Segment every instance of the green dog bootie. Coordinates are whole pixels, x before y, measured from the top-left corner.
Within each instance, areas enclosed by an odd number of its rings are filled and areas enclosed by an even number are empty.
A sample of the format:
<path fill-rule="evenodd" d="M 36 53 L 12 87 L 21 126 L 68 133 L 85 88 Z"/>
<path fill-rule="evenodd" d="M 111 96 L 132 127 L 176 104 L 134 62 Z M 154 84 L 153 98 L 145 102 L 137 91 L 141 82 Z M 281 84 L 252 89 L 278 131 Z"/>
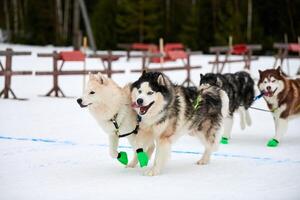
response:
<path fill-rule="evenodd" d="M 223 144 L 228 144 L 228 138 L 224 137 L 222 137 L 220 143 Z"/>
<path fill-rule="evenodd" d="M 277 147 L 279 143 L 279 141 L 275 139 L 270 139 L 267 144 L 268 147 Z"/>
<path fill-rule="evenodd" d="M 118 153 L 118 158 L 117 156 L 118 161 L 125 165 L 129 164 L 128 163 L 128 160 L 127 153 L 122 151 Z"/>
<path fill-rule="evenodd" d="M 148 165 L 148 161 L 149 161 L 148 155 L 144 152 L 142 148 L 136 150 L 137 154 L 137 157 L 140 164 L 140 167 L 143 167 Z"/>

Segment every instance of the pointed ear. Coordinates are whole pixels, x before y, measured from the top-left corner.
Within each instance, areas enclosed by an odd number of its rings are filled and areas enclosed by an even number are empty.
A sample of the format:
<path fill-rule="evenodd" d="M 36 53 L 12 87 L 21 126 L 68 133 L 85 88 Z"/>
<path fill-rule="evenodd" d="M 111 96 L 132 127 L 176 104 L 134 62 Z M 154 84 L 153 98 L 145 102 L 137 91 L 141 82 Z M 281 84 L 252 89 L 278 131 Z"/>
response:
<path fill-rule="evenodd" d="M 220 87 L 222 87 L 222 82 L 220 78 L 218 76 L 217 79 L 216 84 Z"/>
<path fill-rule="evenodd" d="M 282 70 L 280 66 L 278 66 L 277 70 L 276 68 L 277 73 L 281 76 L 287 76 Z"/>
<path fill-rule="evenodd" d="M 204 75 L 201 73 L 200 74 L 200 79 L 202 79 Z"/>
<path fill-rule="evenodd" d="M 282 71 L 280 66 L 278 66 L 276 70 L 277 72 L 281 73 Z"/>
<path fill-rule="evenodd" d="M 160 74 L 157 79 L 158 84 L 161 85 L 166 86 L 167 85 L 165 79 L 162 74 Z"/>
<path fill-rule="evenodd" d="M 124 93 L 128 96 L 130 96 L 131 90 L 131 83 L 127 83 L 129 84 L 126 84 L 123 88 Z"/>
<path fill-rule="evenodd" d="M 142 75 L 145 75 L 147 72 L 145 69 L 142 71 Z"/>
<path fill-rule="evenodd" d="M 88 74 L 89 76 L 89 80 L 91 80 L 95 79 L 95 75 L 90 72 Z"/>
<path fill-rule="evenodd" d="M 102 73 L 98 72 L 96 76 L 97 81 L 101 84 L 107 84 L 108 80 L 107 79 Z"/>
<path fill-rule="evenodd" d="M 261 70 L 258 70 L 260 77 L 262 73 L 262 71 Z"/>

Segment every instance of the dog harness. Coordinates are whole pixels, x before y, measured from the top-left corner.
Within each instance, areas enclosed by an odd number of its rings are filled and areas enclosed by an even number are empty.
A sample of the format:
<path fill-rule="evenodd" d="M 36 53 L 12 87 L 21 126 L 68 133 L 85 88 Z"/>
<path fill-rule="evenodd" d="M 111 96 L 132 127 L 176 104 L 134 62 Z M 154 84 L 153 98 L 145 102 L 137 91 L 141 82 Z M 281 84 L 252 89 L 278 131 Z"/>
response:
<path fill-rule="evenodd" d="M 141 118 L 138 114 L 137 117 L 136 122 L 137 122 L 136 126 L 134 130 L 128 133 L 123 134 L 119 134 L 120 132 L 119 128 L 120 130 L 120 128 L 116 120 L 118 115 L 118 112 L 110 121 L 112 122 L 116 130 L 116 133 L 119 138 L 126 137 L 132 134 L 138 134 L 139 127 L 139 123 L 141 120 Z"/>

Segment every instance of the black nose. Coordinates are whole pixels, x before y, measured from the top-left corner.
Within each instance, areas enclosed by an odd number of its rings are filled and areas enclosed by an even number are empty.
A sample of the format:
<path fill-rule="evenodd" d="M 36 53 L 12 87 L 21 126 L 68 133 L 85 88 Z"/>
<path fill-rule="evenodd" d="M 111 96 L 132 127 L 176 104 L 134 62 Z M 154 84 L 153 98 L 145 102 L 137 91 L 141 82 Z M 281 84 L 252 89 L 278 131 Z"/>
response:
<path fill-rule="evenodd" d="M 78 97 L 77 102 L 80 106 L 82 104 L 82 100 L 83 99 L 79 98 Z"/>
<path fill-rule="evenodd" d="M 269 86 L 265 87 L 268 89 L 266 90 L 271 90 L 271 87 Z"/>
<path fill-rule="evenodd" d="M 144 104 L 143 103 L 143 99 L 142 98 L 138 98 L 137 100 L 137 104 L 140 105 Z"/>

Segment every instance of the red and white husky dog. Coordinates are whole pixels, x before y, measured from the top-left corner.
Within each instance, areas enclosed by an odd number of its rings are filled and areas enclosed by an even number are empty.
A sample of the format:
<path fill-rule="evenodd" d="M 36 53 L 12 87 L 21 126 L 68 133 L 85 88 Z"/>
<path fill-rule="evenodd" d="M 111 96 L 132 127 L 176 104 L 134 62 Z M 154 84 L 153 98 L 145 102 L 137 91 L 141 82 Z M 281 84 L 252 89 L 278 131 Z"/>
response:
<path fill-rule="evenodd" d="M 263 92 L 265 99 L 269 108 L 272 112 L 275 124 L 275 136 L 269 141 L 267 145 L 271 147 L 276 147 L 281 140 L 283 135 L 287 130 L 288 124 L 288 120 L 293 117 L 300 114 L 300 79 L 289 79 L 281 70 L 279 66 L 277 69 L 268 69 L 264 71 L 259 70 L 260 78 L 258 84 L 259 89 Z"/>

